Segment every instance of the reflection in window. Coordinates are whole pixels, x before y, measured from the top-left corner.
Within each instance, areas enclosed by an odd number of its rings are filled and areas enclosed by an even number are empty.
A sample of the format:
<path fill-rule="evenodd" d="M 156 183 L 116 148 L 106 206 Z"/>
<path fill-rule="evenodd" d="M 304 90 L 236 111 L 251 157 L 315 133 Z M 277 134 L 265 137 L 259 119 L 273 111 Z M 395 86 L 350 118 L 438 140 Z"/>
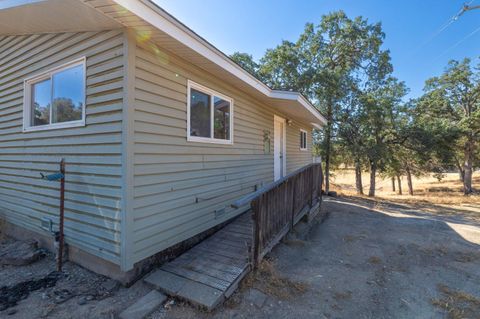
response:
<path fill-rule="evenodd" d="M 32 121 L 31 125 L 36 126 L 44 125 L 49 124 L 50 113 L 51 93 L 51 80 L 47 79 L 36 83 L 32 85 Z"/>
<path fill-rule="evenodd" d="M 208 95 L 193 89 L 191 89 L 190 114 L 190 135 L 200 137 L 211 137 L 211 132 L 210 121 L 211 117 L 210 108 L 210 96 Z"/>
<path fill-rule="evenodd" d="M 39 76 L 35 79 L 26 81 L 25 92 L 27 102 L 25 106 L 25 115 L 30 117 L 25 121 L 27 127 L 46 126 L 58 126 L 55 124 L 72 122 L 79 123 L 84 119 L 85 83 L 85 67 L 83 59 L 81 62 L 73 63 L 66 67 L 47 72 Z"/>
<path fill-rule="evenodd" d="M 214 138 L 219 139 L 225 139 L 225 140 L 229 139 L 230 133 L 229 134 L 230 128 L 230 102 L 215 96 L 214 99 Z"/>
<path fill-rule="evenodd" d="M 83 84 L 83 65 L 79 65 L 57 73 L 52 76 L 53 80 L 53 91 L 52 114 L 52 123 L 56 123 L 81 120 L 82 116 L 84 91 Z"/>
<path fill-rule="evenodd" d="M 188 102 L 189 112 L 188 124 L 189 122 L 188 140 L 194 141 L 229 144 L 232 142 L 232 129 L 233 103 L 231 99 L 205 87 L 189 82 L 188 86 L 190 98 Z"/>

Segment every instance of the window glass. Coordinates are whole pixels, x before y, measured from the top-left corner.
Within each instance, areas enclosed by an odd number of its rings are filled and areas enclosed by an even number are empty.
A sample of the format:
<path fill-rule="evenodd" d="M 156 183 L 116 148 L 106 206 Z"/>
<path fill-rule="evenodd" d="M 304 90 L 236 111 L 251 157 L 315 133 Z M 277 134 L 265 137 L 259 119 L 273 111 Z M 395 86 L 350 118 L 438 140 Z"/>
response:
<path fill-rule="evenodd" d="M 74 62 L 68 65 L 51 70 L 39 75 L 34 79 L 26 80 L 24 88 L 25 97 L 24 114 L 24 129 L 38 127 L 38 129 L 62 128 L 69 127 L 68 123 L 71 122 L 73 126 L 80 125 L 84 125 L 85 97 L 85 63 L 83 58 L 82 61 Z"/>
<path fill-rule="evenodd" d="M 211 137 L 211 120 L 210 99 L 210 95 L 200 92 L 194 89 L 191 89 L 190 96 L 190 135 L 200 137 Z"/>
<path fill-rule="evenodd" d="M 307 133 L 303 131 L 300 131 L 300 148 L 303 149 L 307 149 Z"/>
<path fill-rule="evenodd" d="M 84 76 L 83 65 L 79 65 L 56 73 L 52 76 L 53 84 L 52 116 L 52 123 L 56 123 L 72 121 L 77 121 L 82 119 L 84 92 L 83 82 Z"/>
<path fill-rule="evenodd" d="M 49 124 L 50 114 L 51 92 L 51 80 L 47 79 L 36 83 L 32 85 L 32 117 L 31 126 L 39 126 Z"/>
<path fill-rule="evenodd" d="M 214 95 L 214 138 L 219 139 L 230 140 L 230 102 L 222 99 Z"/>

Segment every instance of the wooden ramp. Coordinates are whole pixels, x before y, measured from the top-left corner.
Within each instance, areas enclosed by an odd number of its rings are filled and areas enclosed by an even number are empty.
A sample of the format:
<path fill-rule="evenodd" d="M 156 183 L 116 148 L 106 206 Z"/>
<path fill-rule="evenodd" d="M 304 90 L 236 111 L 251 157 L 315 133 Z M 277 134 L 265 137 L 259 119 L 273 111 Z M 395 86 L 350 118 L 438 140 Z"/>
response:
<path fill-rule="evenodd" d="M 239 217 L 211 236 L 172 261 L 165 264 L 144 279 L 144 281 L 166 294 L 183 299 L 211 310 L 231 295 L 236 289 L 240 281 L 250 270 L 249 254 L 248 249 L 252 243 L 252 226 L 251 213 L 247 212 Z"/>

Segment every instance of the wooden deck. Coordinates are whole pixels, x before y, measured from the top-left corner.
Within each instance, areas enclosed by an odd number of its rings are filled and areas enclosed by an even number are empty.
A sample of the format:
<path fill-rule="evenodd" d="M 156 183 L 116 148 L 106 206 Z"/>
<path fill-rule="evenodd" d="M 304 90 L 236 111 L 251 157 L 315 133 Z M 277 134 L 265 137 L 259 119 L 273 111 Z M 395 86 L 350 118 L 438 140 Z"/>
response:
<path fill-rule="evenodd" d="M 152 285 L 157 289 L 169 295 L 183 299 L 211 310 L 231 295 L 236 289 L 242 278 L 250 271 L 249 248 L 252 244 L 252 226 L 251 211 L 242 215 L 208 238 L 192 248 L 174 260 L 165 264 L 144 279 L 148 283 Z"/>

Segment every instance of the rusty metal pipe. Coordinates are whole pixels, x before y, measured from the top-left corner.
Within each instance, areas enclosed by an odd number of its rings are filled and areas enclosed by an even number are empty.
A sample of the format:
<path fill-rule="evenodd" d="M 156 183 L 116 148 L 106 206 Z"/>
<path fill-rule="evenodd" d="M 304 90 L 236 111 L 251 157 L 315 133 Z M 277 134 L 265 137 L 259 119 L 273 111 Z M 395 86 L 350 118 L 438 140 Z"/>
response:
<path fill-rule="evenodd" d="M 65 182 L 65 162 L 63 158 L 60 163 L 60 173 L 62 174 L 62 178 L 60 180 L 60 205 L 59 228 L 59 245 L 58 250 L 57 267 L 57 271 L 61 273 L 62 269 L 64 244 L 64 216 Z"/>

